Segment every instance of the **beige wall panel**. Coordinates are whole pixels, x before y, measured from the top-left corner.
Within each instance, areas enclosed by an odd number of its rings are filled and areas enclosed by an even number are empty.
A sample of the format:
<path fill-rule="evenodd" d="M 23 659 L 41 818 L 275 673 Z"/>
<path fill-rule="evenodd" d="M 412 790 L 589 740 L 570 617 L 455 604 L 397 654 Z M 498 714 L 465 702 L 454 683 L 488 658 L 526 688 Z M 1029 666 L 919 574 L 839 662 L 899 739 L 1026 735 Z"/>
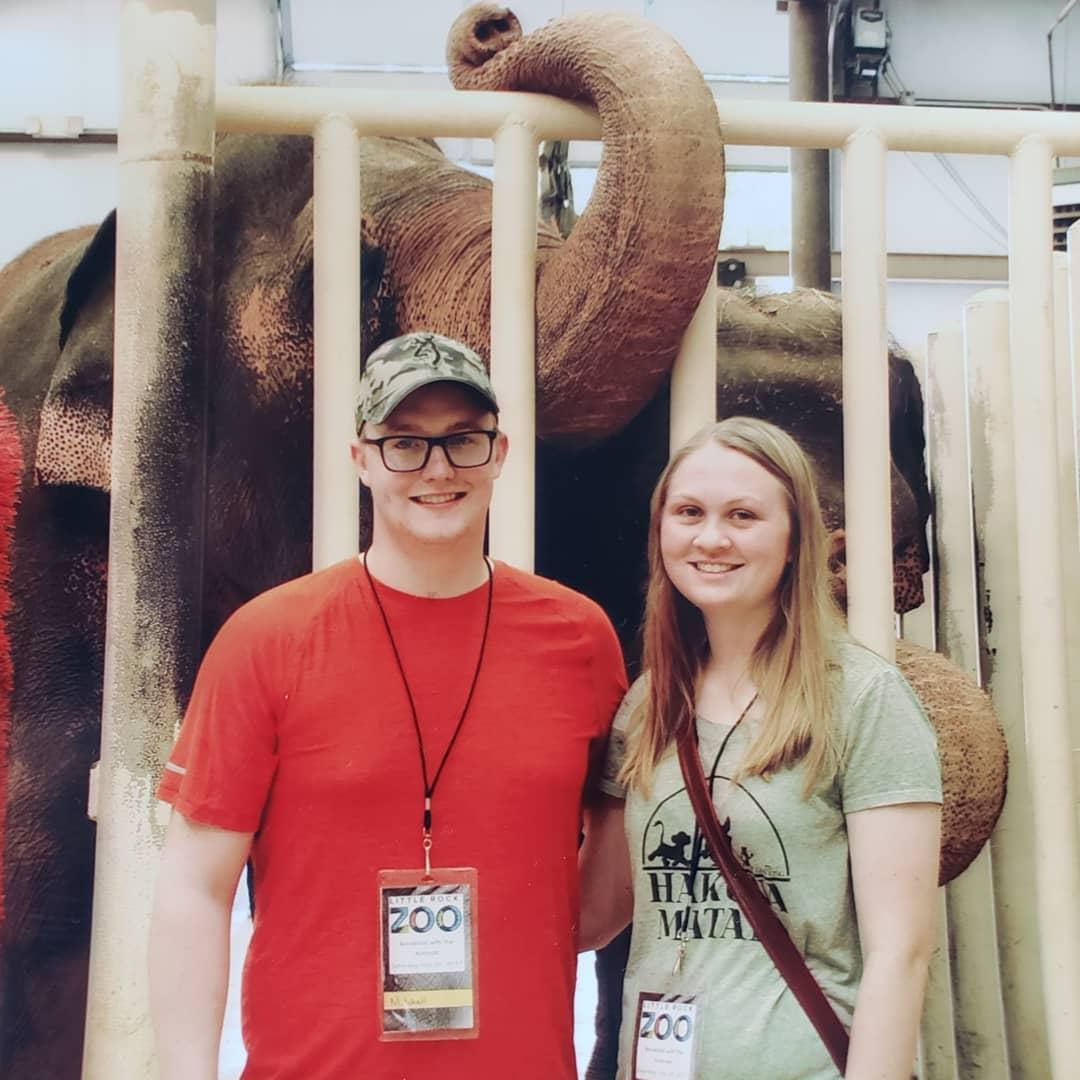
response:
<path fill-rule="evenodd" d="M 938 615 L 937 648 L 977 681 L 979 672 L 979 640 L 967 409 L 968 405 L 962 330 L 958 323 L 928 336 L 925 396 L 927 411 L 927 453 L 935 510 L 931 523 L 935 556 L 934 589 Z M 945 888 L 949 921 L 955 1046 L 960 1079 L 972 1076 L 1006 1076 L 1007 1065 L 990 848 L 986 847 L 963 874 Z"/>
<path fill-rule="evenodd" d="M 1075 224 L 1068 232 L 1068 255 L 1055 254 L 1055 369 L 1057 393 L 1057 425 L 1061 514 L 1062 557 L 1066 596 L 1071 599 L 1065 606 L 1067 655 L 1069 678 L 1069 703 L 1074 765 L 1080 764 L 1080 509 L 1078 495 L 1076 384 L 1077 357 L 1080 352 L 1080 255 L 1080 228 Z M 1074 767 L 1074 783 L 1080 771 Z"/>
<path fill-rule="evenodd" d="M 978 597 L 982 623 L 980 666 L 983 683 L 991 694 L 1007 738 L 1010 758 L 1009 789 L 1002 815 L 991 842 L 994 885 L 997 907 L 998 946 L 1010 1068 L 1012 1080 L 1044 1080 L 1051 1076 L 1044 1013 L 1037 916 L 1034 893 L 1034 825 L 1031 784 L 1027 768 L 1026 738 L 1020 662 L 1019 592 L 1008 339 L 1008 294 L 1000 290 L 989 290 L 974 297 L 965 308 L 965 346 L 969 377 L 971 458 L 978 568 Z"/>

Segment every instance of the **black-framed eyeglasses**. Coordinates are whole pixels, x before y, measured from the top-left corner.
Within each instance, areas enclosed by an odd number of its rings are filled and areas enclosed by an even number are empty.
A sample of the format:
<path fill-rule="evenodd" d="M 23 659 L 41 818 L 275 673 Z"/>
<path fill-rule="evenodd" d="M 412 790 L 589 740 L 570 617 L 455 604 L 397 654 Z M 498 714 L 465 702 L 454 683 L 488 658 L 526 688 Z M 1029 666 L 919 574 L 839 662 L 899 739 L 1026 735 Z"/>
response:
<path fill-rule="evenodd" d="M 412 472 L 422 470 L 428 463 L 433 447 L 441 447 L 449 462 L 454 468 L 471 468 L 485 465 L 491 460 L 494 442 L 498 434 L 497 429 L 460 431 L 437 437 L 414 435 L 394 435 L 373 439 L 361 439 L 362 443 L 378 446 L 383 464 L 391 472 Z"/>

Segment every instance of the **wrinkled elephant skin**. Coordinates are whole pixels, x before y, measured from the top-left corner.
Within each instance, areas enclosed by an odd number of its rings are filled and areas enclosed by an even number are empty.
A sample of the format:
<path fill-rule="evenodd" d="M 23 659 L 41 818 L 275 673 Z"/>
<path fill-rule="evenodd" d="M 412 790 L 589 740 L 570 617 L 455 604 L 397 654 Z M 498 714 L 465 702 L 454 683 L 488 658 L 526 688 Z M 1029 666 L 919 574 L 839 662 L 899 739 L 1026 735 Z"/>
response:
<path fill-rule="evenodd" d="M 102 492 L 82 487 L 53 487 L 35 484 L 33 465 L 39 412 L 57 362 L 60 317 L 66 283 L 92 230 L 80 230 L 49 239 L 0 272 L 0 321 L 4 397 L 17 419 L 25 464 L 16 519 L 8 628 L 15 674 L 12 694 L 3 860 L 5 908 L 0 934 L 0 1071 L 6 1077 L 74 1077 L 81 1050 L 94 834 L 86 813 L 87 770 L 96 757 L 101 700 L 108 499 Z M 109 281 L 102 281 L 94 290 L 101 314 L 86 325 L 86 350 L 101 349 L 107 361 L 111 348 Z"/>

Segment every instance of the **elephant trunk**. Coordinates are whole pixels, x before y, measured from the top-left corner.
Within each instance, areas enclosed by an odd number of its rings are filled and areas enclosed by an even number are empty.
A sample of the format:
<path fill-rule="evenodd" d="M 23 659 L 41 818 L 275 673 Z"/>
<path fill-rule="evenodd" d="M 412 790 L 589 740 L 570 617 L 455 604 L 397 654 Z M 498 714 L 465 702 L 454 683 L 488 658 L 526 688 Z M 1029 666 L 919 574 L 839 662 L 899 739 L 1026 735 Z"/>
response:
<path fill-rule="evenodd" d="M 714 100 L 699 71 L 679 45 L 655 24 L 638 16 L 590 13 L 558 19 L 523 38 L 515 16 L 506 8 L 485 2 L 465 10 L 451 29 L 447 47 L 451 78 L 456 88 L 545 92 L 595 104 L 602 122 L 603 156 L 590 203 L 564 245 L 540 245 L 536 303 L 538 428 L 543 436 L 589 443 L 618 431 L 644 406 L 673 365 L 682 337 L 714 269 L 722 215 L 724 187 L 723 145 Z"/>

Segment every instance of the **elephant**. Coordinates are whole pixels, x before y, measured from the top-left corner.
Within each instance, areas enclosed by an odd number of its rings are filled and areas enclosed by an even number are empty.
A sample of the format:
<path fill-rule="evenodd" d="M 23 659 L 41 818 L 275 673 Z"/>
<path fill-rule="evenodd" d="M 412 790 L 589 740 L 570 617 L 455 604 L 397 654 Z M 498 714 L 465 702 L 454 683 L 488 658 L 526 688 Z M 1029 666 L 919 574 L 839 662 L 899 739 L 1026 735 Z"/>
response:
<path fill-rule="evenodd" d="M 86 813 L 87 774 L 99 744 L 109 500 L 115 216 L 96 229 L 71 230 L 40 242 L 0 272 L 0 387 L 17 423 L 23 462 L 10 574 L 12 687 L 3 865 L 6 903 L 0 960 L 0 1070 L 6 1078 L 76 1076 L 81 1052 L 94 839 Z M 520 44 L 517 65 L 537 86 L 598 103 L 610 138 L 593 206 L 565 243 L 551 227 L 537 231 L 538 432 L 552 438 L 596 440 L 631 418 L 662 381 L 712 269 L 723 207 L 723 147 L 712 99 L 697 69 L 676 43 L 643 18 L 584 16 L 556 22 Z M 244 600 L 310 568 L 312 305 L 312 143 L 308 138 L 224 136 L 217 143 L 214 180 L 213 347 L 209 392 L 204 644 Z M 490 184 L 450 164 L 430 142 L 367 138 L 362 141 L 364 349 L 411 327 L 429 327 L 486 346 L 489 316 Z M 504 41 L 510 17 L 488 7 L 458 24 L 457 34 Z"/>
<path fill-rule="evenodd" d="M 631 654 L 638 620 L 648 492 L 666 456 L 666 382 L 683 334 L 715 265 L 724 190 L 723 145 L 712 96 L 686 54 L 651 22 L 626 15 L 580 15 L 558 19 L 526 37 L 508 10 L 484 3 L 463 12 L 451 31 L 447 54 L 457 86 L 545 91 L 596 104 L 604 131 L 604 155 L 592 200 L 565 242 L 551 226 L 537 226 L 537 293 L 538 571 L 589 591 L 609 610 Z M 5 905 L 0 933 L 0 1071 L 10 1079 L 78 1076 L 86 982 L 94 828 L 85 816 L 87 772 L 97 753 L 102 692 L 109 500 L 115 214 L 96 227 L 71 230 L 43 240 L 0 271 L 0 388 L 18 430 L 22 464 L 11 552 L 9 633 L 12 668 L 4 835 L 0 836 Z M 302 136 L 224 136 L 217 140 L 214 179 L 214 243 L 202 646 L 241 603 L 310 567 L 312 316 L 312 143 Z M 491 184 L 449 162 L 433 143 L 413 139 L 362 138 L 363 353 L 398 333 L 429 328 L 467 342 L 488 358 Z M 894 529 L 903 594 L 910 602 L 927 514 L 918 384 L 908 362 L 893 359 Z M 836 395 L 805 409 L 804 437 L 823 430 L 817 451 L 830 522 L 839 530 L 843 497 L 828 447 L 840 408 Z M 792 395 L 832 378 L 837 358 L 830 353 L 821 376 L 793 377 Z M 718 332 L 721 372 L 739 320 Z M 361 539 L 370 536 L 370 514 L 361 506 Z"/>

